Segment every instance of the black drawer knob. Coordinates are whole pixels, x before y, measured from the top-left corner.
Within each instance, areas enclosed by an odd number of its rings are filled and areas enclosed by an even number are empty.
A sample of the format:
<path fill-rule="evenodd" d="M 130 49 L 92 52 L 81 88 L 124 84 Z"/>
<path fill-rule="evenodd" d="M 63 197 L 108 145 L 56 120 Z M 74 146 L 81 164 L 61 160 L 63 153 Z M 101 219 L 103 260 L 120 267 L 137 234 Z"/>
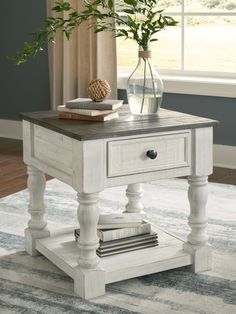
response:
<path fill-rule="evenodd" d="M 151 159 L 155 159 L 157 156 L 157 151 L 153 150 L 148 150 L 146 154 L 146 156 L 150 158 Z"/>

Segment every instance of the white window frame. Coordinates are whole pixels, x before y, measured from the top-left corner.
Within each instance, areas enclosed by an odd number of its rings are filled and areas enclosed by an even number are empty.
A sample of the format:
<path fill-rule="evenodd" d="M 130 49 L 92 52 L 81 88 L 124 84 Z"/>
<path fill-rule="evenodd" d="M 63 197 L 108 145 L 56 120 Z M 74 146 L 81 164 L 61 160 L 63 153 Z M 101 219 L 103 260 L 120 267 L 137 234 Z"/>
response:
<path fill-rule="evenodd" d="M 185 94 L 202 95 L 210 96 L 229 97 L 236 98 L 236 73 L 212 72 L 205 72 L 184 70 L 185 50 L 185 26 L 186 17 L 191 16 L 236 16 L 236 11 L 224 12 L 226 11 L 206 12 L 199 11 L 197 12 L 189 12 L 185 10 L 185 0 L 182 0 L 181 8 L 181 12 L 174 12 L 166 10 L 165 13 L 172 16 L 178 16 L 181 20 L 181 70 L 158 70 L 164 82 L 164 92 L 171 93 Z M 124 74 L 118 73 L 118 89 L 126 89 L 128 75 Z"/>

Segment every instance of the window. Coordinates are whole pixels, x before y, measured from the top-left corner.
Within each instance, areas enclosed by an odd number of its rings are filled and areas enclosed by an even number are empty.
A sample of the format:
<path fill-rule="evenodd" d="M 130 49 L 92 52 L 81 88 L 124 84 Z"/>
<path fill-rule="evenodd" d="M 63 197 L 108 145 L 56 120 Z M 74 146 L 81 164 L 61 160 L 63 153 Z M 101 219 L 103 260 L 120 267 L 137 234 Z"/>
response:
<path fill-rule="evenodd" d="M 176 75 L 180 76 L 214 78 L 236 79 L 236 0 L 159 0 L 159 7 L 165 8 L 164 14 L 173 16 L 179 23 L 177 27 L 171 27 L 158 33 L 158 41 L 151 45 L 153 54 L 152 63 L 158 69 L 160 73 L 171 76 Z M 137 58 L 137 48 L 135 43 L 126 41 L 117 37 L 118 72 L 121 77 L 130 74 L 135 65 Z M 233 87 L 236 91 L 235 81 Z"/>

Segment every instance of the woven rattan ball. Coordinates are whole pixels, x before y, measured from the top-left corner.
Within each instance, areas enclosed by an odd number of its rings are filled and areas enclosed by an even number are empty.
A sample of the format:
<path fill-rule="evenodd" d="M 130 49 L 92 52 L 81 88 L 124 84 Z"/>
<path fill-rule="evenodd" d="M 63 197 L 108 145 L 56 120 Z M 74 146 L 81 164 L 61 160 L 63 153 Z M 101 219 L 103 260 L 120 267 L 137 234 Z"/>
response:
<path fill-rule="evenodd" d="M 106 80 L 100 79 L 94 79 L 89 83 L 88 90 L 88 95 L 93 101 L 100 102 L 110 95 L 111 91 L 110 85 L 109 84 Z"/>

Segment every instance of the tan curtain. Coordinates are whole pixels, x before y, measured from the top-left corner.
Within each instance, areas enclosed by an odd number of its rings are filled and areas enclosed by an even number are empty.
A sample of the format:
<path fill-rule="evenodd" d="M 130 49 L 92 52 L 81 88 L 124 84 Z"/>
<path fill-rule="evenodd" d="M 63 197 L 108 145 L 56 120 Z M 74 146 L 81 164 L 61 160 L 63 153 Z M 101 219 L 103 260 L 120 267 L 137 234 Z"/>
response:
<path fill-rule="evenodd" d="M 112 91 L 110 98 L 117 98 L 117 80 L 116 57 L 116 45 L 114 35 L 110 32 L 104 32 L 97 34 L 88 29 L 86 23 L 83 23 L 79 28 L 74 31 L 69 41 L 65 37 L 62 33 L 57 33 L 55 43 L 49 45 L 49 70 L 50 80 L 51 102 L 51 107 L 54 111 L 57 107 L 57 106 L 63 104 L 67 100 L 79 97 L 87 97 L 87 87 L 89 82 L 93 79 L 97 78 L 106 79 L 110 84 Z M 72 8 L 80 10 L 83 8 L 84 0 L 71 0 Z M 54 4 L 54 0 L 47 1 L 48 8 L 48 16 L 55 14 L 51 9 Z M 65 18 L 67 13 L 61 13 Z"/>

